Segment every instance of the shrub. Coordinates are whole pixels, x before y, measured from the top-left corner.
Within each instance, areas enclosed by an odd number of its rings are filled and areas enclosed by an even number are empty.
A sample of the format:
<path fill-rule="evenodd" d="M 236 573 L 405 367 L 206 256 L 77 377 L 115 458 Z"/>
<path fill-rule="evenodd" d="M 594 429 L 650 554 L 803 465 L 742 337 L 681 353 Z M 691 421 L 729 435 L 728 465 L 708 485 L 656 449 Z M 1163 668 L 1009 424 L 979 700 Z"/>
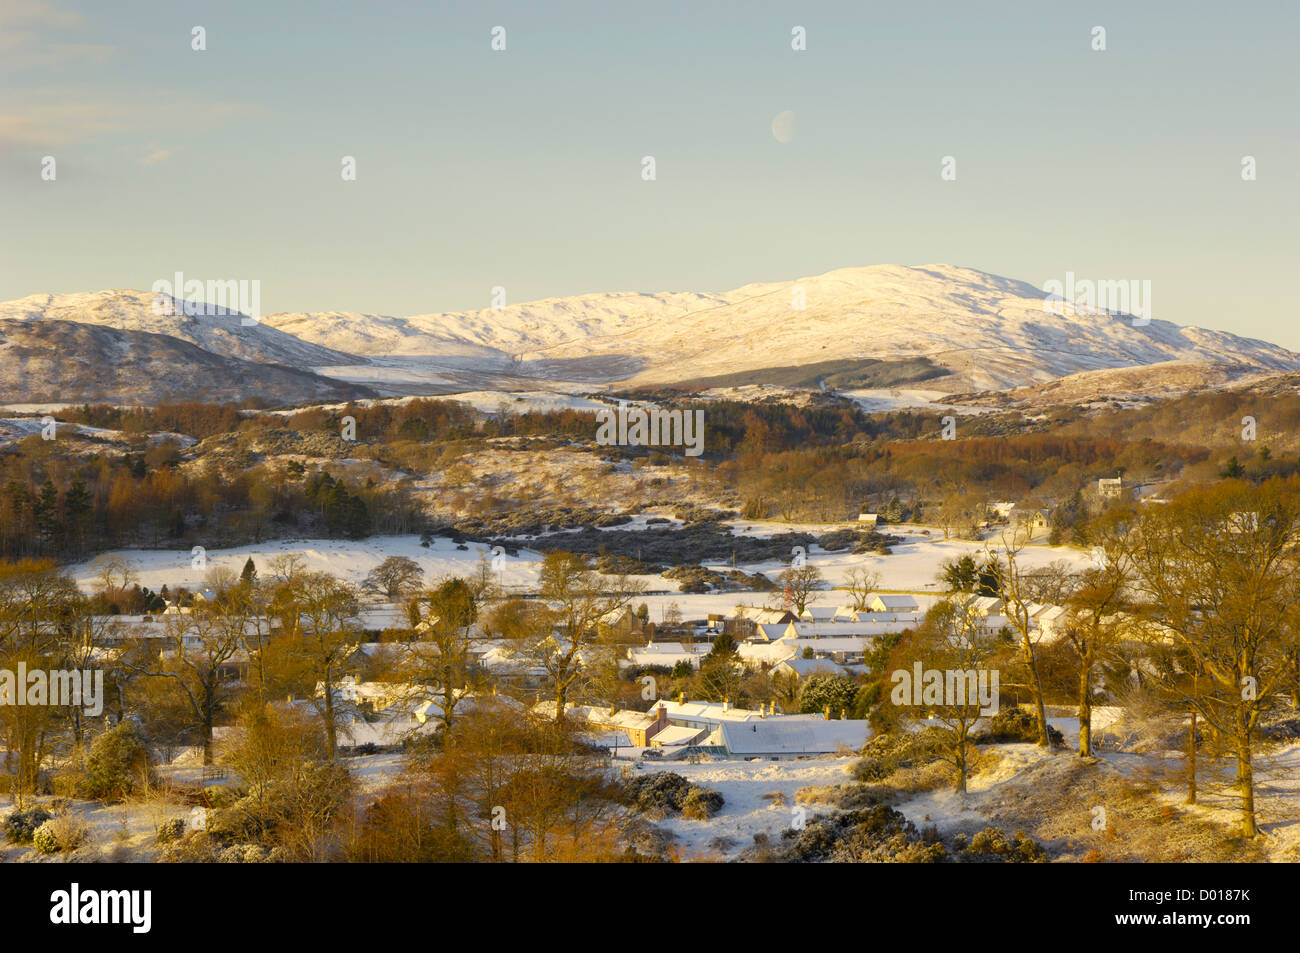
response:
<path fill-rule="evenodd" d="M 799 709 L 801 713 L 818 713 L 829 707 L 832 717 L 838 718 L 841 712 L 852 707 L 859 686 L 851 677 L 825 674 L 814 674 L 805 681 L 800 691 L 799 700 Z"/>
<path fill-rule="evenodd" d="M 33 845 L 38 852 L 45 854 L 53 854 L 58 852 L 60 848 L 57 836 L 48 821 L 38 827 L 33 835 Z"/>
<path fill-rule="evenodd" d="M 627 780 L 623 786 L 623 798 L 625 802 L 646 814 L 659 817 L 680 814 L 697 819 L 706 819 L 714 815 L 722 807 L 724 800 L 720 792 L 694 785 L 677 773 L 656 771 Z"/>
<path fill-rule="evenodd" d="M 1009 840 L 1004 831 L 990 826 L 978 832 L 970 839 L 969 846 L 954 840 L 954 848 L 962 860 L 980 862 L 1046 862 L 1047 855 L 1043 848 L 1023 831 L 1016 831 Z"/>
<path fill-rule="evenodd" d="M 920 732 L 898 731 L 876 735 L 862 748 L 862 759 L 854 763 L 851 770 L 855 779 L 862 782 L 882 781 L 901 768 L 920 768 L 938 761 L 938 756 L 935 752 L 935 729 L 926 729 Z"/>
<path fill-rule="evenodd" d="M 897 811 L 884 804 L 868 808 L 848 811 L 829 816 L 810 819 L 802 829 L 787 829 L 782 835 L 785 842 L 780 859 L 791 862 L 839 861 L 844 862 L 938 862 L 946 859 L 946 852 L 941 843 L 923 843 L 913 824 Z"/>
<path fill-rule="evenodd" d="M 1026 709 L 1018 706 L 1013 706 L 1000 709 L 992 718 L 987 729 L 979 733 L 974 739 L 977 744 L 1025 742 L 1033 743 L 1038 741 L 1038 725 L 1036 716 Z M 1060 731 L 1048 724 L 1048 736 L 1052 745 L 1064 745 L 1064 738 Z"/>
<path fill-rule="evenodd" d="M 188 827 L 186 821 L 182 818 L 174 818 L 163 822 L 157 830 L 156 843 L 162 845 L 176 842 L 183 837 Z"/>
<path fill-rule="evenodd" d="M 95 738 L 85 762 L 85 773 L 82 779 L 82 792 L 86 797 L 99 800 L 120 800 L 147 781 L 149 774 L 149 751 L 135 726 L 129 722 L 122 722 Z"/>
<path fill-rule="evenodd" d="M 43 823 L 34 831 L 32 839 L 33 845 L 38 852 L 45 854 L 53 854 L 62 851 L 72 851 L 86 843 L 89 834 L 85 822 L 78 814 L 62 814 L 53 817 Z"/>
<path fill-rule="evenodd" d="M 630 779 L 624 785 L 625 796 L 629 804 L 641 811 L 646 813 L 663 815 L 679 813 L 691 786 L 685 778 L 672 772 L 655 772 Z"/>
<path fill-rule="evenodd" d="M 14 811 L 7 816 L 4 823 L 5 836 L 8 841 L 14 843 L 32 843 L 34 833 L 39 827 L 51 818 L 50 813 L 38 806 L 25 811 Z"/>
<path fill-rule="evenodd" d="M 31 843 L 41 854 L 59 854 L 59 836 L 55 832 L 55 828 L 50 827 L 48 820 L 31 835 Z"/>
<path fill-rule="evenodd" d="M 268 861 L 271 852 L 257 844 L 243 843 L 230 846 L 221 851 L 216 858 L 219 863 L 263 863 Z"/>
<path fill-rule="evenodd" d="M 681 808 L 683 816 L 693 819 L 705 820 L 715 815 L 720 810 L 724 803 L 724 799 L 721 793 L 715 790 L 699 787 L 692 787 L 684 800 Z"/>
<path fill-rule="evenodd" d="M 159 863 L 200 863 L 215 862 L 217 855 L 215 845 L 204 831 L 195 831 L 164 847 L 159 856 Z"/>

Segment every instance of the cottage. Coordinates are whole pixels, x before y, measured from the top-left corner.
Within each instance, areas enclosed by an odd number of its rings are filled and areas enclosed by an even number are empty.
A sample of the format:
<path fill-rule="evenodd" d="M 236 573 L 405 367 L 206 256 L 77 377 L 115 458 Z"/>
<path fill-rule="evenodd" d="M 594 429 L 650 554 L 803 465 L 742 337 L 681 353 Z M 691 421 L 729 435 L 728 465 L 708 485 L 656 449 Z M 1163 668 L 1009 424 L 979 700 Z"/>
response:
<path fill-rule="evenodd" d="M 634 666 L 660 665 L 672 667 L 683 661 L 697 668 L 701 660 L 707 654 L 708 646 L 673 642 L 651 642 L 643 647 L 629 649 L 627 655 L 628 662 Z"/>
<path fill-rule="evenodd" d="M 806 659 L 798 657 L 793 657 L 777 664 L 770 670 L 773 676 L 780 675 L 793 676 L 801 680 L 815 674 L 838 675 L 848 674 L 845 668 L 831 660 L 823 658 Z"/>
<path fill-rule="evenodd" d="M 777 641 L 783 637 L 794 623 L 781 624 L 777 623 L 770 624 L 764 623 L 755 626 L 750 638 L 755 643 L 769 643 Z"/>
<path fill-rule="evenodd" d="M 724 622 L 723 630 L 737 641 L 755 638 L 758 625 L 785 625 L 795 620 L 795 616 L 790 610 L 751 606 L 737 606 L 733 614 Z"/>
<path fill-rule="evenodd" d="M 838 607 L 828 606 L 807 606 L 800 615 L 799 620 L 806 622 L 829 622 L 836 618 L 839 611 Z"/>
<path fill-rule="evenodd" d="M 865 653 L 874 640 L 869 635 L 860 637 L 838 637 L 798 638 L 784 640 L 783 644 L 791 650 L 790 658 L 801 658 L 806 649 L 810 649 L 816 657 L 828 657 L 837 663 L 844 665 L 861 663 L 864 659 Z"/>
<path fill-rule="evenodd" d="M 737 606 L 728 621 L 748 621 L 756 624 L 787 624 L 795 620 L 794 614 L 789 610 L 755 606 Z"/>
<path fill-rule="evenodd" d="M 1050 606 L 1036 616 L 1033 620 L 1039 631 L 1039 641 L 1045 644 L 1050 644 L 1058 640 L 1063 636 L 1068 620 L 1068 610 L 1060 606 Z"/>
<path fill-rule="evenodd" d="M 819 718 L 782 717 L 742 723 L 726 722 L 719 726 L 718 734 L 728 756 L 780 760 L 858 752 L 870 737 L 870 728 L 866 720 L 826 720 Z"/>
<path fill-rule="evenodd" d="M 565 708 L 566 717 L 585 724 L 595 731 L 600 744 L 612 747 L 630 747 L 645 748 L 658 733 L 669 725 L 666 708 L 662 702 L 648 713 L 606 707 L 573 705 Z M 548 717 L 554 712 L 554 702 L 539 702 L 534 710 L 540 715 Z"/>
<path fill-rule="evenodd" d="M 875 612 L 916 612 L 920 606 L 914 598 L 904 595 L 875 595 L 869 604 L 869 609 Z"/>
<path fill-rule="evenodd" d="M 642 629 L 642 621 L 628 606 L 621 606 L 606 613 L 597 620 L 597 628 L 601 636 L 625 639 L 640 636 Z"/>

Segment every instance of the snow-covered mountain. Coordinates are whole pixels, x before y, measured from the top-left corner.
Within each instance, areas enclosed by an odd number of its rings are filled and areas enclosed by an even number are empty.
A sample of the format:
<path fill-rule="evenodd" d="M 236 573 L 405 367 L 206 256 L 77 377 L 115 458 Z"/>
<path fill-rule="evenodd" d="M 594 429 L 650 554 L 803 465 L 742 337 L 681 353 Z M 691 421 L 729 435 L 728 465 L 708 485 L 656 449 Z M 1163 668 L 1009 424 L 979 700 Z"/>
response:
<path fill-rule="evenodd" d="M 1300 370 L 1300 354 L 1259 340 L 1157 320 L 1136 323 L 1130 316 L 1100 312 L 1057 313 L 1044 306 L 1045 293 L 1031 284 L 949 265 L 847 268 L 791 281 L 748 285 L 725 293 L 601 293 L 540 300 L 493 309 L 397 317 L 355 312 L 280 313 L 244 327 L 234 312 L 213 317 L 155 314 L 153 293 L 130 291 L 35 296 L 0 304 L 0 335 L 7 321 L 68 321 L 177 338 L 218 356 L 290 367 L 393 394 L 480 390 L 580 389 L 598 385 L 678 383 L 750 373 L 754 381 L 764 381 L 764 371 L 836 365 L 837 372 L 869 360 L 933 362 L 925 388 L 952 394 L 1030 386 L 1089 371 L 1149 366 L 1225 365 L 1271 373 Z"/>
<path fill-rule="evenodd" d="M 13 319 L 0 322 L 0 402 L 8 404 L 95 402 L 155 404 L 182 401 L 236 402 L 249 398 L 261 398 L 274 404 L 329 400 L 337 401 L 372 395 L 366 388 L 316 375 L 308 370 L 220 355 L 182 339 L 167 335 L 57 319 Z"/>
<path fill-rule="evenodd" d="M 244 315 L 237 311 L 217 308 L 214 314 L 186 315 L 184 300 L 134 290 L 106 290 L 79 294 L 42 294 L 0 303 L 0 320 L 61 320 L 164 335 L 186 341 L 214 354 L 260 363 L 271 363 L 306 369 L 312 366 L 351 360 L 350 356 L 300 339 L 263 324 L 242 325 Z M 161 305 L 157 310 L 172 313 L 156 314 L 155 301 L 161 297 Z"/>
<path fill-rule="evenodd" d="M 1300 355 L 1267 342 L 1157 320 L 1136 324 L 1130 316 L 1095 313 L 1055 314 L 1044 307 L 1045 293 L 1029 284 L 951 265 L 915 267 L 885 265 L 844 269 L 792 281 L 748 285 L 726 293 L 594 294 L 548 299 L 492 309 L 397 318 L 357 313 L 273 314 L 265 322 L 303 340 L 368 357 L 383 368 L 322 368 L 323 373 L 363 380 L 413 381 L 427 371 L 429 380 L 470 368 L 517 377 L 592 383 L 663 383 L 834 360 L 929 358 L 952 373 L 926 385 L 955 392 L 1031 385 L 1082 371 L 1174 361 L 1244 364 L 1274 371 L 1300 369 Z"/>

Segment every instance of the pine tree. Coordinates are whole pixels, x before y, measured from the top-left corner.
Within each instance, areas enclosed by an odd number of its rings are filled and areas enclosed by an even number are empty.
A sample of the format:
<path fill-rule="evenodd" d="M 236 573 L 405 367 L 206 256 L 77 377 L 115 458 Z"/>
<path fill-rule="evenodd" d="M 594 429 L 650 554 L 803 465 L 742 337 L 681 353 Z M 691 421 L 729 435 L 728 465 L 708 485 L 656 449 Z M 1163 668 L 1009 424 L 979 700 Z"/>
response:
<path fill-rule="evenodd" d="M 57 491 L 51 479 L 47 477 L 38 495 L 35 505 L 35 520 L 38 533 L 44 547 L 58 550 L 63 533 L 63 527 L 60 517 Z"/>
<path fill-rule="evenodd" d="M 64 495 L 63 507 L 66 523 L 68 542 L 71 548 L 79 553 L 83 547 L 89 514 L 91 510 L 91 500 L 81 475 L 76 475 L 73 480 L 71 486 Z"/>

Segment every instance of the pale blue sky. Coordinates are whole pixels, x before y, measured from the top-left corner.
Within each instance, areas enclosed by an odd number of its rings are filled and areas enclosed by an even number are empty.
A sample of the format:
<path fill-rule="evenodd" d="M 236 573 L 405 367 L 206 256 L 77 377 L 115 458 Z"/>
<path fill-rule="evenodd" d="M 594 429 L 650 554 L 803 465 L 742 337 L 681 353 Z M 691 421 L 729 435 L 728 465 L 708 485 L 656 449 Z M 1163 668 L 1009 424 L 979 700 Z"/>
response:
<path fill-rule="evenodd" d="M 1295 264 L 1300 169 L 1294 3 L 882 3 L 366 2 L 0 0 L 0 300 L 39 292 L 148 287 L 161 277 L 260 279 L 262 312 L 340 309 L 400 314 L 487 307 L 492 286 L 505 285 L 510 302 L 595 291 L 719 290 L 867 264 L 951 262 L 1033 282 L 1065 277 L 1151 280 L 1155 317 L 1260 336 L 1300 350 Z M 777 142 L 770 123 L 784 109 L 795 113 L 792 141 Z M 357 157 L 358 181 L 341 181 L 341 156 Z M 1241 181 L 1242 156 L 1257 157 L 1258 181 Z M 656 157 L 658 181 L 641 181 L 641 156 Z M 957 157 L 957 181 L 939 179 L 942 156 Z M 807 28 L 807 51 L 790 50 L 791 26 Z M 42 156 L 56 156 L 57 181 L 40 181 Z M 491 27 L 506 26 L 507 51 L 490 50 Z M 192 26 L 207 28 L 207 51 L 190 50 Z M 1108 50 L 1092 52 L 1090 30 L 1105 26 Z"/>

